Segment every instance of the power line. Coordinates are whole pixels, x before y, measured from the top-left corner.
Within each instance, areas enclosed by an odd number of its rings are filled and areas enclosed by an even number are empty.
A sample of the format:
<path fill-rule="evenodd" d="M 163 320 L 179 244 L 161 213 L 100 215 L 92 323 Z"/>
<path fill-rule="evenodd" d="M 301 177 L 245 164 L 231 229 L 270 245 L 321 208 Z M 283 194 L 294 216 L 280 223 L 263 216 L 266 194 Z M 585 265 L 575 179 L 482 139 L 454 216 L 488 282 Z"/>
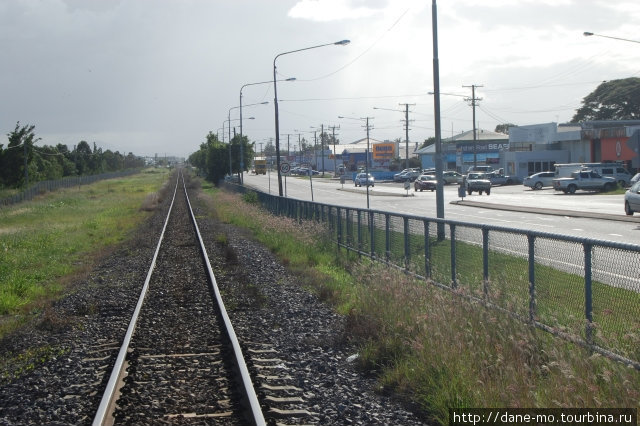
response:
<path fill-rule="evenodd" d="M 473 138 L 474 142 L 473 147 L 474 147 L 473 152 L 473 161 L 474 167 L 477 166 L 477 147 L 476 140 L 477 140 L 475 107 L 477 106 L 476 102 L 483 99 L 481 98 L 476 98 L 475 91 L 476 87 L 483 87 L 482 85 L 478 85 L 472 84 L 471 86 L 467 86 L 463 85 L 462 87 L 472 87 L 472 98 L 466 98 L 465 100 L 469 101 L 470 99 L 473 113 Z"/>

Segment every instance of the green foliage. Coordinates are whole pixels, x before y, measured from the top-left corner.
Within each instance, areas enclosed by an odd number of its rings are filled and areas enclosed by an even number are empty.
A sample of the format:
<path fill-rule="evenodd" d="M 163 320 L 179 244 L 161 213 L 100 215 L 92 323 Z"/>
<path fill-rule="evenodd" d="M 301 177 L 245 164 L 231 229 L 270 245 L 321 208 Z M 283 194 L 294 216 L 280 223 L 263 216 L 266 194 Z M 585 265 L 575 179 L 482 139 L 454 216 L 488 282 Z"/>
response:
<path fill-rule="evenodd" d="M 243 201 L 249 204 L 257 204 L 258 202 L 258 197 L 256 192 L 254 191 L 247 191 L 243 196 Z"/>
<path fill-rule="evenodd" d="M 217 185 L 217 183 L 223 179 L 225 175 L 228 175 L 230 170 L 235 174 L 240 172 L 240 157 L 242 152 L 243 162 L 243 172 L 248 170 L 254 155 L 253 145 L 249 143 L 248 138 L 244 135 L 241 139 L 239 135 L 234 136 L 230 143 L 224 143 L 219 140 L 216 134 L 209 132 L 206 138 L 206 142 L 202 143 L 198 151 L 190 155 L 189 162 L 199 170 L 200 174 L 205 176 L 207 180 Z M 231 167 L 229 162 L 231 158 Z"/>
<path fill-rule="evenodd" d="M 591 93 L 584 98 L 582 102 L 582 106 L 577 110 L 571 122 L 575 123 L 584 121 L 595 120 L 635 120 L 640 119 L 640 78 L 636 77 L 607 81 L 602 83 Z"/>
<path fill-rule="evenodd" d="M 28 314 L 29 308 L 50 297 L 55 297 L 61 290 L 59 282 L 61 278 L 87 267 L 101 250 L 124 240 L 130 231 L 150 214 L 140 208 L 148 192 L 158 192 L 160 198 L 167 176 L 166 168 L 156 173 L 140 173 L 124 178 L 101 181 L 91 185 L 48 193 L 38 200 L 0 209 L 0 315 L 10 315 L 0 326 L 0 337 L 7 324 Z"/>
<path fill-rule="evenodd" d="M 18 121 L 14 130 L 7 135 L 9 142 L 6 150 L 0 143 L 0 187 L 17 188 L 36 182 L 44 180 L 54 180 L 68 176 L 94 174 L 109 172 L 144 166 L 144 160 L 130 153 L 126 156 L 118 152 L 104 151 L 93 143 L 93 148 L 85 141 L 80 141 L 72 151 L 65 144 L 59 144 L 55 146 L 34 146 L 38 140 L 35 136 L 33 125 L 20 126 Z M 25 154 L 26 156 L 26 170 L 25 174 Z"/>
<path fill-rule="evenodd" d="M 516 127 L 516 125 L 509 123 L 505 123 L 503 124 L 498 124 L 495 129 L 495 132 L 500 133 L 506 134 L 508 135 L 509 133 L 509 129 L 512 127 Z"/>

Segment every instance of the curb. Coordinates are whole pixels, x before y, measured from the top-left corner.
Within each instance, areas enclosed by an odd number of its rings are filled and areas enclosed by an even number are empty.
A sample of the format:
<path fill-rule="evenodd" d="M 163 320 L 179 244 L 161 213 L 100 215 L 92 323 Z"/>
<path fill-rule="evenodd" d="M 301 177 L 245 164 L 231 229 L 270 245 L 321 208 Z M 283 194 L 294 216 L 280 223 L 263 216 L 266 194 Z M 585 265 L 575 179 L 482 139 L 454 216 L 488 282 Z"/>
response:
<path fill-rule="evenodd" d="M 617 221 L 640 223 L 640 217 L 636 217 L 623 215 L 616 215 L 600 213 L 585 212 L 566 210 L 543 208 L 535 208 L 498 204 L 470 201 L 459 200 L 457 201 L 451 201 L 450 204 L 461 205 L 471 207 L 479 207 L 491 209 L 522 212 L 571 217 L 582 218 L 590 218 Z"/>

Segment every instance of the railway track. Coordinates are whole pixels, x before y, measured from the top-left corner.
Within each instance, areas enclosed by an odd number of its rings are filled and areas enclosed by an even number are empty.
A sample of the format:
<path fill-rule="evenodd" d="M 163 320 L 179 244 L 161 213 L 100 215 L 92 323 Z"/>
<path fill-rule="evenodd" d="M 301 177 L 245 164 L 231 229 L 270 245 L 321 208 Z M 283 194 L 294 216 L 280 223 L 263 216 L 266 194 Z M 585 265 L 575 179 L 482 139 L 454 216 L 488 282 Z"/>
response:
<path fill-rule="evenodd" d="M 20 372 L 12 378 L 0 378 L 0 425 L 66 424 L 258 424 L 281 425 L 312 424 L 424 424 L 396 400 L 378 393 L 374 377 L 359 374 L 353 361 L 357 349 L 345 339 L 344 319 L 306 290 L 267 249 L 211 216 L 216 212 L 208 197 L 197 199 L 200 184 L 185 174 L 185 182 L 163 197 L 162 206 L 132 239 L 111 256 L 107 256 L 73 292 L 52 307 L 41 323 L 45 328 L 18 334 L 0 352 L 12 356 L 24 347 L 49 348 L 47 358 L 34 364 L 34 368 Z M 239 340 L 256 395 L 253 406 L 260 407 L 264 419 L 251 419 L 249 397 L 238 385 L 239 380 L 235 351 L 221 326 L 222 311 L 213 300 L 217 294 L 210 282 L 216 282 L 223 293 Z M 188 194 L 194 202 L 194 211 L 209 255 L 203 257 L 186 200 Z M 217 277 L 210 279 L 204 265 L 209 261 Z M 135 310 L 139 318 L 129 320 Z"/>
<path fill-rule="evenodd" d="M 191 421 L 195 423 L 252 424 L 266 424 L 238 342 L 222 301 L 188 198 L 184 179 L 180 174 L 161 236 L 141 294 L 94 421 L 94 425 L 118 423 L 133 424 L 158 424 Z"/>

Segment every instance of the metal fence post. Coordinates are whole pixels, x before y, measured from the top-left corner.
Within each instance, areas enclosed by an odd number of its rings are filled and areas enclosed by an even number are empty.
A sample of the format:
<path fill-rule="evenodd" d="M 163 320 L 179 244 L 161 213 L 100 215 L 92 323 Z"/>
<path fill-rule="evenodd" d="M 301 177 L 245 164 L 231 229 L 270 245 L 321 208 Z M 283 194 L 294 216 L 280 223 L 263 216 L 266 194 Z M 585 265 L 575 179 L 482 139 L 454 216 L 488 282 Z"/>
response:
<path fill-rule="evenodd" d="M 357 237 L 358 255 L 360 258 L 362 251 L 362 224 L 361 215 L 362 211 L 358 209 L 357 212 Z"/>
<path fill-rule="evenodd" d="M 535 279 L 535 235 L 527 232 L 528 246 L 529 286 L 529 318 L 530 322 L 534 322 L 536 314 L 536 302 Z"/>
<path fill-rule="evenodd" d="M 349 248 L 351 248 L 353 243 L 353 226 L 351 218 L 352 216 L 352 210 L 349 208 L 347 208 L 345 213 L 346 227 L 346 243 Z"/>
<path fill-rule="evenodd" d="M 489 230 L 486 226 L 482 228 L 483 246 L 483 292 L 485 299 L 488 298 L 488 294 L 489 290 L 488 288 L 489 284 Z"/>
<path fill-rule="evenodd" d="M 390 260 L 391 250 L 391 245 L 390 224 L 390 214 L 386 213 L 385 214 L 385 257 L 388 262 Z"/>
<path fill-rule="evenodd" d="M 455 238 L 456 224 L 450 224 L 450 247 L 451 269 L 451 284 L 452 288 L 457 288 L 456 273 L 456 236 Z"/>
<path fill-rule="evenodd" d="M 337 230 L 337 234 L 338 250 L 340 249 L 340 245 L 342 242 L 342 224 L 341 209 L 340 207 L 336 207 L 336 212 Z"/>
<path fill-rule="evenodd" d="M 425 270 L 425 277 L 429 278 L 431 277 L 430 256 L 430 249 L 429 226 L 429 220 L 423 220 L 424 230 L 424 254 L 425 260 L 424 264 Z"/>
<path fill-rule="evenodd" d="M 584 260 L 585 282 L 585 310 L 586 326 L 585 333 L 587 344 L 593 344 L 593 323 L 592 288 L 592 244 L 588 242 L 583 243 L 584 253 Z"/>
<path fill-rule="evenodd" d="M 409 269 L 410 259 L 410 242 L 409 223 L 409 219 L 408 217 L 404 217 L 404 249 L 405 269 L 407 270 Z"/>
<path fill-rule="evenodd" d="M 372 259 L 375 259 L 375 244 L 374 223 L 374 216 L 373 212 L 369 210 L 368 212 L 369 214 L 369 220 L 370 242 L 370 255 Z"/>

